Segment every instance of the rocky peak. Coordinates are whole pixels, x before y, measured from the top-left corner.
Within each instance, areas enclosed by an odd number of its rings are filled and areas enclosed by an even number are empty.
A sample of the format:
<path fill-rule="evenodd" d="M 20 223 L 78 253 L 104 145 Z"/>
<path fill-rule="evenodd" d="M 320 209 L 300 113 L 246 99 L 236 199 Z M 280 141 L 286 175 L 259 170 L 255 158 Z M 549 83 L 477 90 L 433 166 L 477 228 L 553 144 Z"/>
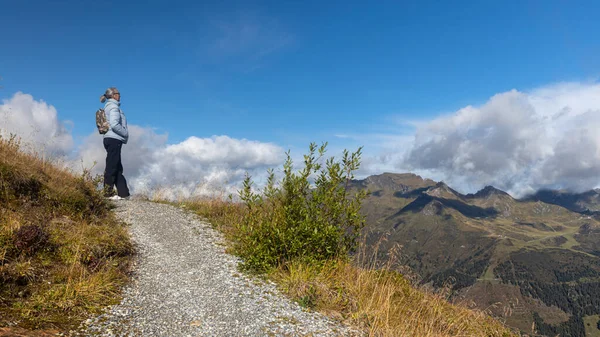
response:
<path fill-rule="evenodd" d="M 449 199 L 454 199 L 458 198 L 458 199 L 462 198 L 462 195 L 448 186 L 446 183 L 442 182 L 438 182 L 435 186 L 429 188 L 425 193 L 433 197 Z"/>
<path fill-rule="evenodd" d="M 509 197 L 511 196 L 507 193 L 492 186 L 489 185 L 487 186 L 475 193 L 472 197 L 477 198 L 487 198 L 495 196 L 499 196 L 503 197 L 505 196 Z"/>
<path fill-rule="evenodd" d="M 408 173 L 403 173 L 399 174 L 395 173 L 382 173 L 384 174 L 369 176 L 363 181 L 366 185 L 381 189 L 396 191 L 403 191 L 403 192 L 427 186 L 433 185 L 435 182 L 428 179 L 424 179 L 416 174 Z"/>

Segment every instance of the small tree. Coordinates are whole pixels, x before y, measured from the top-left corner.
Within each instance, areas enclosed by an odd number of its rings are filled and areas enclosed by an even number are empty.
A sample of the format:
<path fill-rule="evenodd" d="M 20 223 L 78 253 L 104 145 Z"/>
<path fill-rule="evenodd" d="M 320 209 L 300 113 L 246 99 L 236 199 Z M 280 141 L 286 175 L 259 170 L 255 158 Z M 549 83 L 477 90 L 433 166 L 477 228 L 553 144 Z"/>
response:
<path fill-rule="evenodd" d="M 327 142 L 318 148 L 314 142 L 309 145 L 309 154 L 304 156 L 304 169 L 294 173 L 293 163 L 288 150 L 283 168 L 284 177 L 276 184 L 274 172 L 270 169 L 267 182 L 262 194 L 253 193 L 251 177 L 246 176 L 240 196 L 247 206 L 248 214 L 238 226 L 239 234 L 235 250 L 244 260 L 244 267 L 257 272 L 263 272 L 295 259 L 304 259 L 318 262 L 333 258 L 346 257 L 351 250 L 355 249 L 360 231 L 364 225 L 364 217 L 359 213 L 361 204 L 366 194 L 362 191 L 349 196 L 348 186 L 360 164 L 361 148 L 351 154 L 345 149 L 341 161 L 336 161 L 333 156 L 325 161 L 325 166 L 320 163 L 325 154 Z"/>

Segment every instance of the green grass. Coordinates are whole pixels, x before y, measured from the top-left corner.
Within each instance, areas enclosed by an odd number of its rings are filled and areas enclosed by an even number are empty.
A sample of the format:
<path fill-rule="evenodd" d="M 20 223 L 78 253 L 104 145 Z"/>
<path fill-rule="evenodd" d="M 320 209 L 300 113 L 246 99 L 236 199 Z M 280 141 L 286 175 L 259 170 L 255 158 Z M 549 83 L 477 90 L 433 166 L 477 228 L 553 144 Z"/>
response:
<path fill-rule="evenodd" d="M 96 190 L 93 181 L 89 175 L 78 176 L 56 167 L 34 155 L 21 152 L 19 142 L 15 139 L 0 139 L 0 327 L 16 323 L 16 327 L 28 329 L 53 329 L 67 332 L 89 315 L 98 312 L 105 306 L 118 301 L 121 287 L 128 279 L 127 274 L 133 250 L 125 225 L 117 221 L 111 211 L 111 207 Z"/>
<path fill-rule="evenodd" d="M 532 215 L 527 213 L 528 210 L 535 209 L 537 203 L 529 202 L 517 202 L 512 217 L 475 220 L 464 216 L 454 211 L 450 211 L 460 224 L 463 230 L 475 229 L 485 233 L 490 237 L 494 237 L 502 240 L 511 239 L 512 246 L 499 244 L 495 249 L 494 260 L 499 260 L 503 259 L 512 253 L 524 249 L 531 249 L 540 250 L 554 248 L 564 249 L 593 257 L 593 255 L 574 248 L 579 245 L 573 235 L 579 231 L 580 226 L 591 220 L 582 219 L 580 215 L 554 205 L 547 205 L 545 214 Z M 515 225 L 514 215 L 524 222 L 543 222 L 550 229 L 544 230 L 522 225 Z M 560 236 L 564 237 L 567 241 L 557 246 L 550 244 L 548 240 Z M 489 267 L 481 279 L 494 279 Z"/>
<path fill-rule="evenodd" d="M 600 331 L 597 326 L 598 323 L 600 319 L 600 315 L 595 315 L 591 316 L 588 316 L 584 317 L 584 324 L 586 333 L 586 337 L 600 337 Z"/>

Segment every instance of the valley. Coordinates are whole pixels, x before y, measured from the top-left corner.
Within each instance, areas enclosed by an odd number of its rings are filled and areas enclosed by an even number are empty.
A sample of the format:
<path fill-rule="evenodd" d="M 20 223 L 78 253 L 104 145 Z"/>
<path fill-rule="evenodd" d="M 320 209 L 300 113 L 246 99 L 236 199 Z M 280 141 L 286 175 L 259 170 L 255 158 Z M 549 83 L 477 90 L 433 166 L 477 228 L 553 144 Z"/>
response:
<path fill-rule="evenodd" d="M 368 221 L 365 230 L 368 246 L 379 248 L 379 258 L 389 259 L 389 252 L 398 251 L 397 264 L 408 266 L 419 275 L 421 284 L 451 288 L 454 300 L 464 302 L 489 311 L 510 325 L 531 334 L 533 328 L 539 334 L 553 335 L 585 336 L 584 317 L 600 314 L 600 222 L 595 212 L 599 207 L 598 191 L 593 190 L 580 194 L 546 191 L 521 199 L 515 199 L 505 192 L 489 186 L 473 194 L 461 194 L 442 182 L 436 182 L 411 174 L 396 174 L 387 173 L 352 182 L 352 189 L 368 189 L 371 193 L 363 203 L 362 211 Z"/>

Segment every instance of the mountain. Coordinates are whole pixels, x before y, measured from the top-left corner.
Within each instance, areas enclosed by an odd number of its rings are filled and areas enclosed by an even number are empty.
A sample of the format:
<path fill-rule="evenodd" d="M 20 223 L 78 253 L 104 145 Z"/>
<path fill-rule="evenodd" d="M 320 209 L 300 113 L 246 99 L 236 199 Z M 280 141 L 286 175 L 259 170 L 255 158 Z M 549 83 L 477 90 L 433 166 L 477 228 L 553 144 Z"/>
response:
<path fill-rule="evenodd" d="M 365 229 L 368 247 L 378 247 L 380 257 L 386 259 L 391 252 L 400 249 L 399 264 L 408 266 L 421 277 L 421 283 L 437 287 L 450 286 L 455 301 L 469 301 L 506 320 L 507 324 L 529 333 L 534 323 L 538 333 L 545 335 L 585 336 L 585 331 L 596 327 L 583 323 L 600 314 L 600 223 L 593 212 L 600 207 L 598 191 L 579 194 L 553 191 L 542 191 L 535 195 L 519 200 L 496 188 L 488 186 L 473 194 L 463 195 L 442 182 L 437 182 L 414 175 L 385 173 L 352 182 L 352 188 L 372 191 L 363 203 L 362 211 L 368 221 Z"/>
<path fill-rule="evenodd" d="M 409 203 L 423 191 L 436 184 L 433 180 L 424 179 L 417 175 L 408 173 L 406 174 L 401 174 L 383 173 L 385 174 L 371 176 L 363 180 L 353 181 L 350 186 L 351 189 L 366 189 L 372 191 L 368 200 L 372 199 L 377 202 L 370 202 L 368 207 L 363 207 L 363 212 L 366 217 L 367 223 L 375 224 L 382 218 L 381 214 L 390 214 Z"/>
<path fill-rule="evenodd" d="M 545 203 L 559 205 L 576 212 L 589 213 L 600 212 L 600 188 L 581 193 L 572 193 L 567 191 L 545 190 L 541 190 L 525 199 L 528 200 L 541 201 Z"/>

